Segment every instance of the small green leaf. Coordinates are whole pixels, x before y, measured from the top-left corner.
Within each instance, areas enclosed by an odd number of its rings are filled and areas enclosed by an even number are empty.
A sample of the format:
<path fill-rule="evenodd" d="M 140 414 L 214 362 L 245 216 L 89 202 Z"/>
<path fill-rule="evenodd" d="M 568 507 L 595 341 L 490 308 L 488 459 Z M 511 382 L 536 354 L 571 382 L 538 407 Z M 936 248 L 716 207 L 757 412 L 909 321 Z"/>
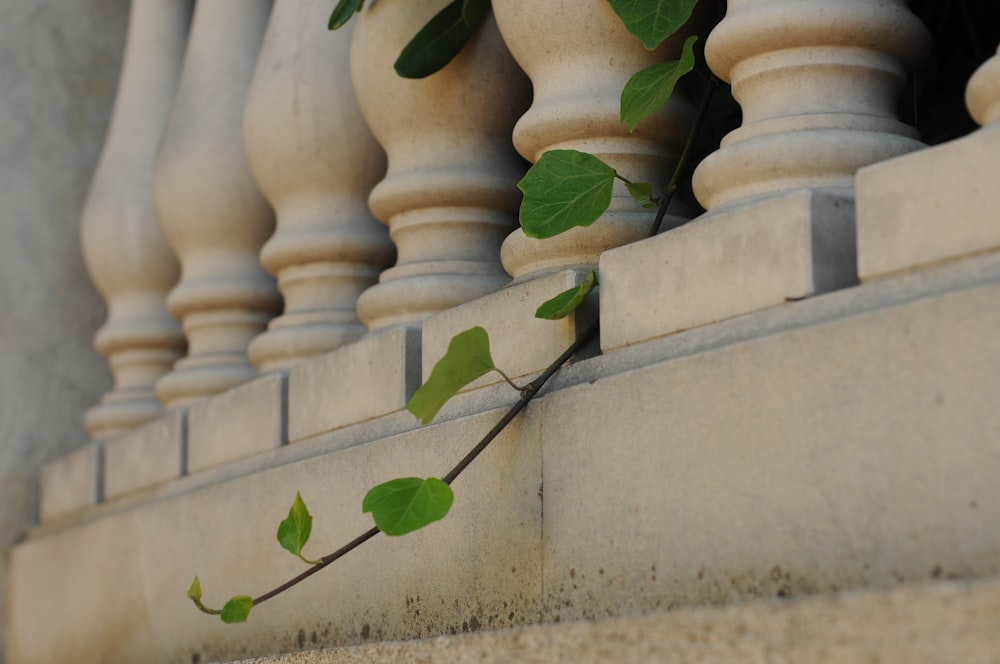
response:
<path fill-rule="evenodd" d="M 542 239 L 552 237 L 577 226 L 588 226 L 594 223 L 610 205 L 615 175 L 614 169 L 593 155 L 573 150 L 550 150 L 542 155 L 517 185 L 524 195 L 520 208 L 520 221 L 525 234 L 530 237 Z"/>
<path fill-rule="evenodd" d="M 468 384 L 496 368 L 492 359 L 490 351 L 489 337 L 484 328 L 476 326 L 453 337 L 445 354 L 435 365 L 427 381 L 416 391 L 407 404 L 407 409 L 425 424 L 430 423 L 443 405 L 461 389 Z"/>
<path fill-rule="evenodd" d="M 221 612 L 221 620 L 228 624 L 246 622 L 253 606 L 253 598 L 245 595 L 232 597 L 224 606 Z"/>
<path fill-rule="evenodd" d="M 464 0 L 463 5 L 463 19 L 467 25 L 475 27 L 485 18 L 491 7 L 491 0 Z"/>
<path fill-rule="evenodd" d="M 187 592 L 187 597 L 196 602 L 200 602 L 202 595 L 202 591 L 200 581 L 197 574 Z"/>
<path fill-rule="evenodd" d="M 626 182 L 625 185 L 633 200 L 645 208 L 655 207 L 655 205 L 651 200 L 653 191 L 652 186 L 648 183 L 638 183 Z"/>
<path fill-rule="evenodd" d="M 678 81 L 693 69 L 695 61 L 693 49 L 693 45 L 697 39 L 697 35 L 691 35 L 683 44 L 680 60 L 661 63 L 642 69 L 631 77 L 623 89 L 620 104 L 620 120 L 628 126 L 630 131 L 634 131 L 638 123 L 658 109 L 671 95 Z"/>
<path fill-rule="evenodd" d="M 395 479 L 372 488 L 365 497 L 362 506 L 364 513 L 371 513 L 378 528 L 387 535 L 398 536 L 420 529 L 447 516 L 454 499 L 454 494 L 449 485 L 437 478 L 426 479 L 412 477 Z"/>
<path fill-rule="evenodd" d="M 535 317 L 540 319 L 555 320 L 561 319 L 567 316 L 580 306 L 586 297 L 598 284 L 596 272 L 591 271 L 578 286 L 567 290 L 542 304 L 535 312 Z"/>
<path fill-rule="evenodd" d="M 426 77 L 438 71 L 448 64 L 461 50 L 475 32 L 482 19 L 486 14 L 480 1 L 470 3 L 467 11 L 466 0 L 453 0 L 424 26 L 403 49 L 393 66 L 400 77 L 417 79 Z M 468 24 L 467 17 L 477 22 Z"/>
<path fill-rule="evenodd" d="M 648 50 L 654 50 L 666 39 L 678 31 L 689 19 L 699 0 L 608 0 L 613 9 L 623 22 L 628 31 L 639 38 Z"/>
<path fill-rule="evenodd" d="M 312 517 L 298 491 L 289 512 L 288 517 L 279 524 L 276 536 L 280 545 L 294 555 L 301 557 L 301 549 L 308 541 L 311 534 Z M 306 563 L 315 564 L 319 561 L 311 561 L 303 559 Z"/>
<path fill-rule="evenodd" d="M 363 7 L 364 0 L 340 0 L 331 15 L 328 24 L 328 30 L 335 30 L 343 26 L 352 18 L 355 13 L 360 12 Z"/>

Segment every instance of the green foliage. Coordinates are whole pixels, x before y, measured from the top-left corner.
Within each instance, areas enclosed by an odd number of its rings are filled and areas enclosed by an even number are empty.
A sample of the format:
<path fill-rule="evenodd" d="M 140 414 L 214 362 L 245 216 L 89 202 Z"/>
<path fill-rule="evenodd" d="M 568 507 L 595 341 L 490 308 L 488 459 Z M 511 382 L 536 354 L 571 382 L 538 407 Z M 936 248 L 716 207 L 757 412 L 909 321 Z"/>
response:
<path fill-rule="evenodd" d="M 254 604 L 252 596 L 240 595 L 232 598 L 226 603 L 221 612 L 221 618 L 223 622 L 229 624 L 245 622 L 247 619 Z"/>
<path fill-rule="evenodd" d="M 639 38 L 648 50 L 654 50 L 666 39 L 679 30 L 689 19 L 699 0 L 608 0 L 613 9 L 623 22 L 628 31 Z"/>
<path fill-rule="evenodd" d="M 331 14 L 328 24 L 328 29 L 335 30 L 343 26 L 352 18 L 355 13 L 360 12 L 364 4 L 364 0 L 340 0 Z"/>
<path fill-rule="evenodd" d="M 445 354 L 435 365 L 428 379 L 414 394 L 407 404 L 407 409 L 425 424 L 430 423 L 444 404 L 462 388 L 487 373 L 496 370 L 490 351 L 489 337 L 484 328 L 476 326 L 453 337 Z"/>
<path fill-rule="evenodd" d="M 647 117 L 665 103 L 672 93 L 677 82 L 686 74 L 693 70 L 695 62 L 693 47 L 698 35 L 691 35 L 684 42 L 680 59 L 656 64 L 641 70 L 632 76 L 624 87 L 621 97 L 620 108 L 620 120 L 628 126 L 630 131 L 634 131 L 639 122 Z"/>
<path fill-rule="evenodd" d="M 279 524 L 276 536 L 280 545 L 294 555 L 299 557 L 308 564 L 319 564 L 319 561 L 307 560 L 301 553 L 302 548 L 308 541 L 311 535 L 312 517 L 298 491 L 289 512 L 288 517 Z"/>
<path fill-rule="evenodd" d="M 490 0 L 453 0 L 424 26 L 403 49 L 393 66 L 400 77 L 417 79 L 426 77 L 442 69 L 457 55 L 472 36 L 490 10 Z"/>
<path fill-rule="evenodd" d="M 552 237 L 577 226 L 588 226 L 594 223 L 610 205 L 615 175 L 615 170 L 593 155 L 573 150 L 550 150 L 542 155 L 517 185 L 524 195 L 520 208 L 520 221 L 525 234 L 530 237 L 542 239 Z"/>
<path fill-rule="evenodd" d="M 653 191 L 652 186 L 648 183 L 639 183 L 625 182 L 626 187 L 633 200 L 645 208 L 656 207 L 652 200 Z"/>
<path fill-rule="evenodd" d="M 449 485 L 437 478 L 423 478 L 410 477 L 392 480 L 372 488 L 365 497 L 362 506 L 364 513 L 371 513 L 378 528 L 387 535 L 400 536 L 424 527 L 446 516 L 455 498 Z"/>
<path fill-rule="evenodd" d="M 187 592 L 187 597 L 196 603 L 201 601 L 202 597 L 202 591 L 199 577 L 196 575 Z"/>
<path fill-rule="evenodd" d="M 535 312 L 535 318 L 554 320 L 562 319 L 577 309 L 591 291 L 598 285 L 597 272 L 591 271 L 578 286 L 567 290 L 542 304 Z"/>

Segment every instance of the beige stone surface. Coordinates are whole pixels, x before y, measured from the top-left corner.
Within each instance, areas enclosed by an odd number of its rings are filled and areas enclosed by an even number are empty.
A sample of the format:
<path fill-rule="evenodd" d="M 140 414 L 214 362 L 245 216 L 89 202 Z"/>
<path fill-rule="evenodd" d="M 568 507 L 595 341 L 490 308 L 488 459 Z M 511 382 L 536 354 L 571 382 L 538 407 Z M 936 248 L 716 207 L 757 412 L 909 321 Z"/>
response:
<path fill-rule="evenodd" d="M 100 443 L 91 443 L 45 463 L 41 468 L 39 492 L 40 511 L 40 520 L 44 522 L 92 506 L 98 502 L 100 495 L 100 474 L 103 468 L 102 457 L 102 449 Z"/>
<path fill-rule="evenodd" d="M 186 410 L 173 410 L 156 420 L 106 442 L 104 446 L 104 497 L 109 500 L 132 491 L 149 487 L 179 477 L 184 473 L 185 453 Z"/>
<path fill-rule="evenodd" d="M 357 664 L 370 662 L 460 664 L 492 662 L 601 664 L 613 662 L 696 664 L 766 663 L 783 664 L 856 664 L 867 661 L 882 664 L 995 664 L 1000 646 L 1000 585 L 992 579 L 972 584 L 936 583 L 879 592 L 849 593 L 784 602 L 755 602 L 723 608 L 672 611 L 646 616 L 517 628 L 503 631 L 456 635 L 408 642 L 374 644 L 291 654 L 280 657 L 246 660 L 244 664 Z"/>
<path fill-rule="evenodd" d="M 555 321 L 535 318 L 534 313 L 541 304 L 562 292 L 579 285 L 588 273 L 577 270 L 566 270 L 517 284 L 428 318 L 424 323 L 422 336 L 423 380 L 427 380 L 436 362 L 444 355 L 453 336 L 475 326 L 482 326 L 489 333 L 491 353 L 495 364 L 512 378 L 541 372 L 573 343 L 577 336 L 596 316 L 596 291 L 577 313 Z M 504 381 L 498 373 L 491 372 L 471 384 L 466 390 Z"/>
<path fill-rule="evenodd" d="M 288 377 L 288 441 L 293 442 L 404 409 L 409 398 L 420 385 L 420 330 L 415 328 L 398 328 L 372 334 L 310 362 L 292 368 Z"/>
<path fill-rule="evenodd" d="M 189 410 L 187 416 L 187 472 L 195 472 L 250 456 L 283 445 L 286 439 L 286 399 L 285 376 L 270 374 L 194 404 Z"/>
<path fill-rule="evenodd" d="M 1000 227 L 995 212 L 1000 208 L 1000 188 L 996 187 L 997 156 L 1000 151 L 1000 123 L 995 123 L 966 137 L 903 157 L 865 168 L 858 173 L 857 186 L 858 269 L 862 280 L 871 279 L 914 268 L 1000 248 Z"/>
<path fill-rule="evenodd" d="M 606 351 L 854 284 L 857 280 L 854 256 L 853 200 L 848 197 L 804 189 L 761 199 L 706 214 L 690 224 L 635 244 L 607 252 L 601 256 L 601 345 Z"/>

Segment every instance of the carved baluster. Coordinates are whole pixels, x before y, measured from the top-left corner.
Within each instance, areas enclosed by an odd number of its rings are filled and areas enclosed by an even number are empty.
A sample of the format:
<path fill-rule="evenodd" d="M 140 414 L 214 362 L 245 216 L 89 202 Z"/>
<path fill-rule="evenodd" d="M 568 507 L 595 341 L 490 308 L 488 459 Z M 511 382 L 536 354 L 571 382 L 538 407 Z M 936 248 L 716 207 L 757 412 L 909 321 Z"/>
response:
<path fill-rule="evenodd" d="M 368 198 L 373 214 L 388 225 L 398 253 L 397 265 L 382 273 L 379 283 L 364 292 L 358 302 L 358 316 L 369 329 L 418 323 L 427 316 L 494 291 L 509 281 L 499 261 L 499 245 L 516 224 L 516 213 L 520 197 L 515 185 L 525 170 L 510 144 L 510 130 L 529 99 L 528 83 L 505 48 L 490 17 L 459 56 L 443 70 L 423 80 L 400 79 L 391 66 L 404 45 L 428 19 L 447 4 L 447 0 L 428 2 L 371 2 L 358 19 L 351 48 L 352 75 L 360 107 L 371 130 L 388 154 L 388 172 Z"/>
<path fill-rule="evenodd" d="M 152 190 L 153 161 L 177 85 L 190 20 L 192 1 L 163 3 L 156 0 L 133 0 L 121 77 L 105 146 L 89 193 L 82 220 L 83 251 L 89 273 L 108 305 L 108 319 L 95 338 L 95 347 L 108 358 L 115 385 L 85 417 L 85 424 L 94 439 L 105 439 L 128 430 L 159 415 L 163 410 L 154 393 L 154 384 L 183 352 L 184 338 L 177 320 L 167 311 L 165 297 L 178 278 L 178 265 L 158 226 L 154 210 Z"/>
<path fill-rule="evenodd" d="M 518 122 L 512 138 L 520 154 L 534 163 L 547 149 L 575 149 L 595 154 L 633 182 L 651 182 L 656 190 L 666 185 L 684 143 L 694 112 L 682 86 L 665 105 L 632 133 L 619 119 L 620 96 L 625 83 L 637 71 L 653 64 L 678 57 L 685 34 L 677 34 L 652 52 L 627 31 L 606 0 L 496 0 L 493 5 L 505 42 L 534 85 L 534 97 L 531 108 Z M 623 185 L 616 181 L 611 207 L 594 225 L 576 229 L 547 240 L 528 239 L 519 228 L 503 244 L 502 259 L 506 270 L 517 279 L 563 268 L 596 268 L 600 252 L 646 237 L 651 224 L 651 214 L 634 203 Z"/>
<path fill-rule="evenodd" d="M 385 172 L 385 157 L 361 118 L 351 86 L 349 56 L 351 25 L 333 33 L 324 29 L 331 5 L 324 0 L 276 3 L 248 96 L 244 120 L 248 161 L 261 189 L 277 213 L 277 230 L 261 251 L 262 264 L 275 276 L 286 303 L 284 314 L 270 322 L 268 331 L 254 339 L 249 348 L 249 356 L 259 371 L 282 370 L 307 357 L 327 352 L 358 338 L 365 330 L 355 312 L 357 299 L 361 292 L 376 282 L 380 271 L 392 262 L 394 251 L 384 226 L 372 217 L 366 205 L 367 195 Z"/>
<path fill-rule="evenodd" d="M 166 406 L 173 407 L 228 389 L 257 375 L 247 358 L 246 347 L 281 305 L 273 280 L 260 266 L 257 255 L 273 228 L 273 215 L 253 182 L 244 153 L 242 122 L 244 102 L 270 9 L 270 0 L 213 0 L 197 3 L 180 86 L 156 159 L 154 181 L 156 207 L 163 231 L 182 264 L 182 280 L 168 296 L 168 306 L 182 321 L 189 344 L 188 355 L 176 363 L 173 371 L 157 382 L 156 393 Z"/>

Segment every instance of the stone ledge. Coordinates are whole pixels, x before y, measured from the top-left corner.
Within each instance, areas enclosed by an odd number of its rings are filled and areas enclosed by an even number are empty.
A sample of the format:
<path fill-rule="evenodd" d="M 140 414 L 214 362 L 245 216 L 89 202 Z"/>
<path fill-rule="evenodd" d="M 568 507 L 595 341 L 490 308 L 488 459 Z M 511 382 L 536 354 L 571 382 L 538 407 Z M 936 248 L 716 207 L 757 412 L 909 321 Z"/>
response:
<path fill-rule="evenodd" d="M 136 490 L 150 487 L 182 476 L 186 471 L 186 410 L 176 410 L 167 413 L 156 420 L 104 443 L 104 498 L 111 499 Z"/>
<path fill-rule="evenodd" d="M 46 522 L 58 517 L 68 515 L 93 506 L 101 500 L 102 485 L 101 476 L 103 468 L 102 458 L 103 450 L 100 443 L 90 443 L 74 451 L 48 462 L 42 467 L 40 482 L 40 521 Z"/>

